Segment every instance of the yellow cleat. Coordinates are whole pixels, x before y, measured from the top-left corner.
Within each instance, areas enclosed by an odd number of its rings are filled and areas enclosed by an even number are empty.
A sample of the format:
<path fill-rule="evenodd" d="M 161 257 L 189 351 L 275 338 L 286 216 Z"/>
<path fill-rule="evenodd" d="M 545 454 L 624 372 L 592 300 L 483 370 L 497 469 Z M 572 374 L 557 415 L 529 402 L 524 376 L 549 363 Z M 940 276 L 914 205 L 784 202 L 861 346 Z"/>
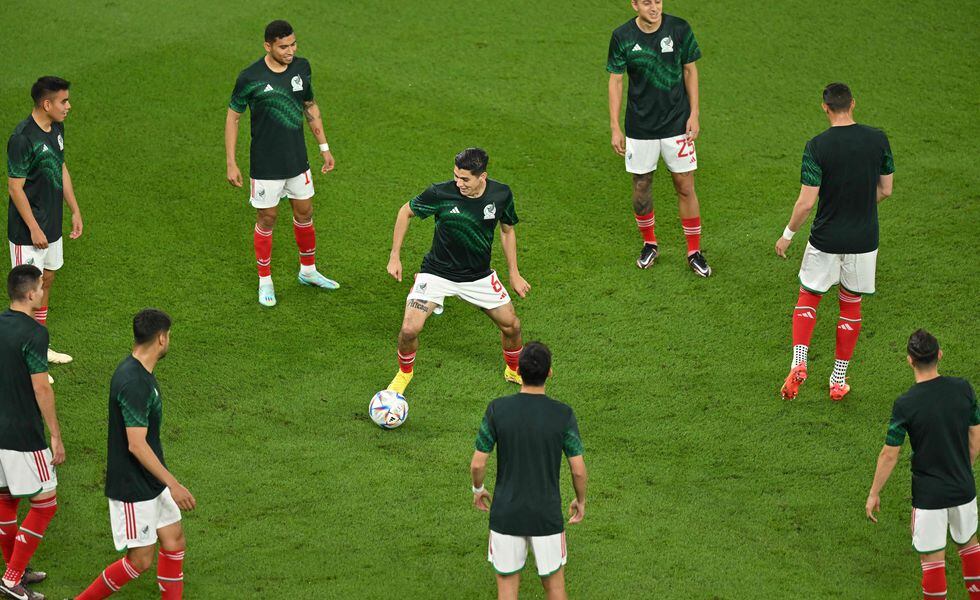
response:
<path fill-rule="evenodd" d="M 403 372 L 400 369 L 387 388 L 400 394 L 404 395 L 405 391 L 413 376 L 413 372 Z"/>
<path fill-rule="evenodd" d="M 509 367 L 505 367 L 504 376 L 505 381 L 517 384 L 522 386 L 523 382 L 522 379 L 518 372 L 512 369 L 508 366 Z"/>

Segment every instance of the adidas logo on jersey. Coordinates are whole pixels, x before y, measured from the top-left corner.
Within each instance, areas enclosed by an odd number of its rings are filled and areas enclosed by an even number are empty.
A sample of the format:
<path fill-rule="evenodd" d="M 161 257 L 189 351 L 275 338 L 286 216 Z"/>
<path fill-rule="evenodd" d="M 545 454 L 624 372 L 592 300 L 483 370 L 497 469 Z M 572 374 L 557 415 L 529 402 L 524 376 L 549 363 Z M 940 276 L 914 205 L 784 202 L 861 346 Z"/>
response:
<path fill-rule="evenodd" d="M 264 92 L 268 92 L 273 91 L 273 86 L 272 88 L 271 84 L 267 84 L 265 88 L 263 90 Z"/>
<path fill-rule="evenodd" d="M 641 47 L 638 43 L 633 46 L 632 51 L 641 51 L 642 49 Z"/>
<path fill-rule="evenodd" d="M 461 211 L 460 211 L 458 207 L 453 207 L 453 209 L 449 212 L 452 214 L 460 214 Z"/>
<path fill-rule="evenodd" d="M 42 146 L 42 152 L 50 151 L 49 150 L 48 145 L 44 144 Z"/>

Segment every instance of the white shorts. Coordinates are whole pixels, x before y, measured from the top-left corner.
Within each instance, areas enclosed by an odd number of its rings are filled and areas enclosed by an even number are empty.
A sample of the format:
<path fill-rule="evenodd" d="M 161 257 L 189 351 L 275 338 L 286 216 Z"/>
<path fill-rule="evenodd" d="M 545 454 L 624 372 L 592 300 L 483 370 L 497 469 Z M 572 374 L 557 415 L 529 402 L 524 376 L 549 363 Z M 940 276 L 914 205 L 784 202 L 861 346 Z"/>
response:
<path fill-rule="evenodd" d="M 848 291 L 858 294 L 874 294 L 877 250 L 860 254 L 828 254 L 816 249 L 808 241 L 804 254 L 799 275 L 801 285 L 808 290 L 819 293 L 826 293 L 834 285 L 839 284 Z"/>
<path fill-rule="evenodd" d="M 55 467 L 52 463 L 52 455 L 49 448 L 38 451 L 24 452 L 12 450 L 0 449 L 0 488 L 8 488 L 11 496 L 20 497 L 32 497 L 40 493 L 45 493 L 55 490 L 57 486 L 57 479 Z"/>
<path fill-rule="evenodd" d="M 261 209 L 276 207 L 281 199 L 286 197 L 298 200 L 305 200 L 313 197 L 314 191 L 310 169 L 299 175 L 286 180 L 263 180 L 251 179 L 250 202 L 254 208 Z"/>
<path fill-rule="evenodd" d="M 110 520 L 115 547 L 118 552 L 130 548 L 150 546 L 157 542 L 157 530 L 181 521 L 180 509 L 173 499 L 169 489 L 165 488 L 161 494 L 152 500 L 132 503 L 109 499 Z"/>
<path fill-rule="evenodd" d="M 418 273 L 412 289 L 407 298 L 409 300 L 418 300 L 432 302 L 442 308 L 446 297 L 457 297 L 482 309 L 494 309 L 507 304 L 511 301 L 507 291 L 499 280 L 494 270 L 490 275 L 482 279 L 470 282 L 456 282 L 428 273 Z"/>
<path fill-rule="evenodd" d="M 977 532 L 978 524 L 978 513 L 976 497 L 968 503 L 950 508 L 932 510 L 912 508 L 912 526 L 913 546 L 916 551 L 923 554 L 927 554 L 945 549 L 947 541 L 947 529 L 955 544 L 964 545 Z"/>
<path fill-rule="evenodd" d="M 626 138 L 626 150 L 625 159 L 626 171 L 633 174 L 646 174 L 656 170 L 661 155 L 669 171 L 673 173 L 686 173 L 697 169 L 697 161 L 694 141 L 688 141 L 684 134 L 675 137 L 656 140 L 641 140 Z"/>
<path fill-rule="evenodd" d="M 17 245 L 11 242 L 9 244 L 12 267 L 25 264 L 34 265 L 41 270 L 58 271 L 63 265 L 63 237 L 49 244 L 47 248 L 41 249 L 31 245 Z"/>
<path fill-rule="evenodd" d="M 488 560 L 499 574 L 508 575 L 521 571 L 525 566 L 529 546 L 533 550 L 539 576 L 546 577 L 555 573 L 567 563 L 567 550 L 564 532 L 547 536 L 534 536 L 530 537 L 512 536 L 498 533 L 491 530 L 489 538 L 488 551 Z"/>

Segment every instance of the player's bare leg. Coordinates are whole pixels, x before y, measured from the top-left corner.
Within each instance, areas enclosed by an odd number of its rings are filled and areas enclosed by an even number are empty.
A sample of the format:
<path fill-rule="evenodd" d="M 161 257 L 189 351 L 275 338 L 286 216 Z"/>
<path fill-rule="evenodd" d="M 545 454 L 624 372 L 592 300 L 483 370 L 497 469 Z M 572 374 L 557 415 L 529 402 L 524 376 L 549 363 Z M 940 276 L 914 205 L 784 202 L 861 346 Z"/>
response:
<path fill-rule="evenodd" d="M 277 207 L 257 209 L 254 239 L 254 245 L 259 279 L 258 298 L 261 305 L 269 307 L 275 306 L 276 300 L 271 274 L 271 261 L 273 233 L 277 219 L 278 211 Z"/>
<path fill-rule="evenodd" d="M 42 306 L 35 311 L 35 319 L 41 324 L 46 326 L 50 294 L 56 272 L 45 269 L 42 273 Z M 62 353 L 57 352 L 49 348 L 47 354 L 48 362 L 54 364 L 65 364 L 69 363 L 73 360 L 72 356 Z"/>
<path fill-rule="evenodd" d="M 700 208 L 694 184 L 694 170 L 684 173 L 671 173 L 674 187 L 678 197 L 679 212 L 688 248 L 687 256 L 689 265 L 693 272 L 699 276 L 704 277 L 710 276 L 712 272 L 701 251 L 700 244 L 701 231 Z"/>
<path fill-rule="evenodd" d="M 652 186 L 653 172 L 649 173 L 632 175 L 633 183 L 632 199 L 634 213 L 638 228 L 643 238 L 644 244 L 637 262 L 637 266 L 642 269 L 650 267 L 658 255 L 658 247 L 655 234 L 655 223 L 652 194 Z"/>
<path fill-rule="evenodd" d="M 498 308 L 483 310 L 494 322 L 500 330 L 503 352 L 506 365 L 504 375 L 506 381 L 518 384 L 522 383 L 517 367 L 521 351 L 523 347 L 521 325 L 512 302 L 508 303 Z"/>
<path fill-rule="evenodd" d="M 157 530 L 160 545 L 160 549 L 157 561 L 157 581 L 162 600 L 181 600 L 184 585 L 182 567 L 186 546 L 185 538 L 181 523 L 177 522 Z"/>
<path fill-rule="evenodd" d="M 542 577 L 541 580 L 543 586 L 548 600 L 566 600 L 567 596 L 565 587 L 564 572 L 564 567 L 560 567 L 558 571 L 546 577 Z"/>
<path fill-rule="evenodd" d="M 398 354 L 399 370 L 387 388 L 403 395 L 414 374 L 414 363 L 419 344 L 418 338 L 428 317 L 432 314 L 438 304 L 433 302 L 409 299 L 406 304 L 402 325 L 398 335 Z"/>
<path fill-rule="evenodd" d="M 518 599 L 520 583 L 520 572 L 507 575 L 496 573 L 498 595 L 497 596 L 498 600 L 514 600 Z"/>
<path fill-rule="evenodd" d="M 947 590 L 947 586 L 945 568 L 945 548 L 936 552 L 925 554 L 920 554 L 920 558 L 922 571 L 922 590 L 925 597 L 944 597 Z"/>
<path fill-rule="evenodd" d="M 296 242 L 299 250 L 300 268 L 298 279 L 301 284 L 324 289 L 338 289 L 339 283 L 324 276 L 317 271 L 315 263 L 316 243 L 316 235 L 313 220 L 313 208 L 312 199 L 299 200 L 290 198 L 293 214 L 293 225 Z"/>

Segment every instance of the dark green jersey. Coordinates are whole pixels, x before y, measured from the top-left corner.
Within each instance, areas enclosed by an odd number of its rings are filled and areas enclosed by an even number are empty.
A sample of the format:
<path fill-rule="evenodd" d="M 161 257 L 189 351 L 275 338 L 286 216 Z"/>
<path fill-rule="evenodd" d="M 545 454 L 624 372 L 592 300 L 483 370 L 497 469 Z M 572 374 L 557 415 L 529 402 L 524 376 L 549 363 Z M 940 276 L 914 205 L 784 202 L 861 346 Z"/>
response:
<path fill-rule="evenodd" d="M 822 252 L 834 254 L 853 254 L 870 252 L 878 249 L 879 233 L 877 210 L 877 187 L 880 176 L 893 173 L 895 169 L 889 142 L 886 135 L 880 130 L 859 124 L 832 127 L 807 142 L 802 160 L 801 183 L 807 186 L 819 186 L 819 201 L 809 240 L 810 244 Z"/>
<path fill-rule="evenodd" d="M 252 179 L 274 180 L 290 179 L 310 169 L 303 130 L 304 117 L 304 103 L 314 98 L 311 80 L 311 67 L 306 59 L 295 57 L 283 73 L 274 73 L 262 57 L 240 73 L 236 82 L 229 105 L 231 110 L 242 114 L 249 107 L 251 115 L 250 175 Z"/>
<path fill-rule="evenodd" d="M 147 428 L 147 442 L 161 462 L 165 464 L 160 437 L 162 414 L 162 399 L 156 379 L 136 358 L 130 355 L 119 364 L 112 378 L 110 386 L 108 421 L 108 445 L 105 493 L 111 499 L 127 502 L 140 502 L 156 498 L 166 487 L 144 468 L 129 450 L 126 427 Z"/>
<path fill-rule="evenodd" d="M 701 58 L 701 52 L 692 30 L 685 20 L 665 13 L 657 32 L 645 33 L 639 28 L 634 18 L 614 31 L 610 42 L 606 70 L 616 74 L 628 73 L 629 84 L 625 125 L 625 136 L 634 139 L 662 139 L 684 134 L 690 114 L 689 98 L 684 83 L 683 66 Z"/>
<path fill-rule="evenodd" d="M 493 400 L 486 410 L 475 444 L 477 450 L 490 454 L 496 444 L 498 464 L 490 515 L 490 529 L 501 534 L 519 536 L 543 536 L 556 534 L 564 531 L 564 524 L 559 483 L 562 453 L 570 457 L 582 455 L 583 449 L 575 416 L 570 407 L 543 394 L 519 393 Z"/>
<path fill-rule="evenodd" d="M 44 434 L 44 425 L 33 387 L 31 375 L 48 372 L 47 354 L 49 339 L 47 329 L 25 313 L 9 310 L 0 314 L 0 449 L 28 452 L 42 450 L 48 447 Z"/>
<path fill-rule="evenodd" d="M 966 380 L 950 377 L 939 377 L 914 385 L 895 401 L 885 443 L 890 446 L 901 446 L 908 434 L 913 452 L 911 463 L 912 473 L 912 505 L 920 509 L 941 509 L 962 505 L 976 497 L 976 488 L 970 459 L 969 430 L 971 426 L 980 425 L 980 413 L 974 391 Z"/>
<path fill-rule="evenodd" d="M 62 237 L 63 200 L 64 123 L 52 123 L 50 132 L 43 131 L 30 115 L 16 126 L 8 141 L 7 152 L 8 177 L 26 179 L 24 189 L 33 214 L 49 243 L 54 242 Z M 10 242 L 19 245 L 32 245 L 29 227 L 20 216 L 10 197 L 8 209 L 8 237 Z"/>
<path fill-rule="evenodd" d="M 421 272 L 433 274 L 455 282 L 469 282 L 479 280 L 491 275 L 491 255 L 495 228 L 498 222 L 514 226 L 518 221 L 512 192 L 507 185 L 488 179 L 483 195 L 478 198 L 470 198 L 462 195 L 454 181 L 434 184 L 410 201 L 410 208 L 415 215 L 422 219 L 435 215 L 435 228 L 431 250 L 423 259 Z"/>

